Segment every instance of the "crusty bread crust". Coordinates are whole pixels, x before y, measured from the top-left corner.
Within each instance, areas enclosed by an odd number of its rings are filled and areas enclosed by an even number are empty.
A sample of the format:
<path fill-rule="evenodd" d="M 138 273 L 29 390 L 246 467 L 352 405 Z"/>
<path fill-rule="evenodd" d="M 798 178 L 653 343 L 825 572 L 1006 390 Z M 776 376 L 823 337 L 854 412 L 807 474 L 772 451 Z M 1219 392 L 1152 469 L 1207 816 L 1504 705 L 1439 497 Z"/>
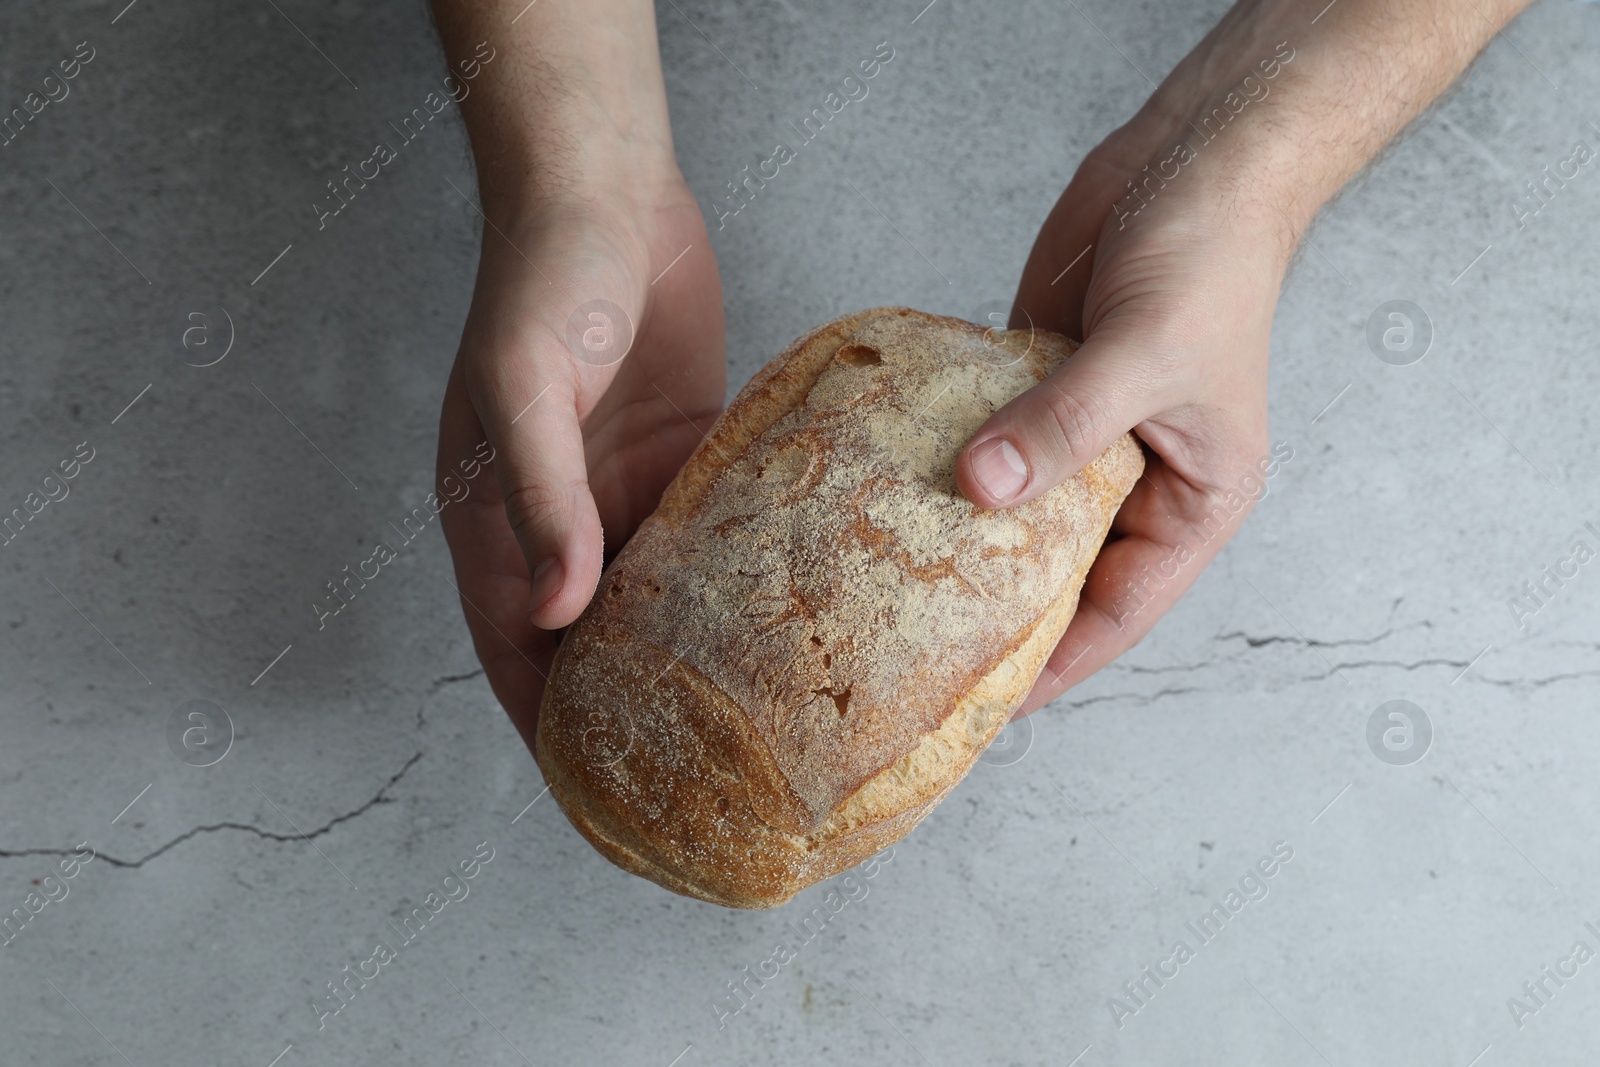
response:
<path fill-rule="evenodd" d="M 774 907 L 807 885 L 854 866 L 907 833 L 956 785 L 1025 697 L 1076 608 L 1078 592 L 1117 509 L 1144 469 L 1139 445 L 1126 435 L 1069 482 L 1020 507 L 985 512 L 963 498 L 954 481 L 954 462 L 967 438 L 1001 405 L 1043 378 L 1076 347 L 1058 334 L 995 331 L 902 308 L 881 308 L 838 318 L 796 341 L 743 389 L 603 576 L 594 601 L 563 638 L 542 703 L 534 751 L 556 800 L 579 830 L 611 861 L 677 892 L 736 908 Z"/>

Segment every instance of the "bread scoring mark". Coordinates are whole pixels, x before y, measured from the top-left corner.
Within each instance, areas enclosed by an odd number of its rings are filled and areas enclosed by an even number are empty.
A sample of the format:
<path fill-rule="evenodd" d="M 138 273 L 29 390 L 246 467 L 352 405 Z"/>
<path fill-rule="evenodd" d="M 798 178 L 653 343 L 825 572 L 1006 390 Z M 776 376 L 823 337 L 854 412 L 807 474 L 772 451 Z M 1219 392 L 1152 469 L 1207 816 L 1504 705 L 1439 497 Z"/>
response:
<path fill-rule="evenodd" d="M 1003 728 L 1026 695 L 1076 608 L 1079 584 L 1088 561 L 1075 574 L 1076 581 L 1043 614 L 996 666 L 959 700 L 952 714 L 935 730 L 922 736 L 915 747 L 871 778 L 837 807 L 816 837 L 824 841 L 895 813 L 918 820 L 949 792 Z"/>
<path fill-rule="evenodd" d="M 851 694 L 851 686 L 835 692 L 830 685 L 811 691 L 814 696 L 821 695 L 830 697 L 835 705 L 840 718 L 846 717 L 848 705 Z"/>
<path fill-rule="evenodd" d="M 850 343 L 841 347 L 836 354 L 836 359 L 841 362 L 853 367 L 879 366 L 883 363 L 881 351 L 872 345 L 860 343 Z"/>
<path fill-rule="evenodd" d="M 883 309 L 869 309 L 828 322 L 800 338 L 756 374 L 736 398 L 740 406 L 738 418 L 720 418 L 693 453 L 663 495 L 656 514 L 663 522 L 688 524 L 704 504 L 711 488 L 735 470 L 728 463 L 728 456 L 743 457 L 755 440 L 793 411 L 832 362 L 832 357 L 861 323 L 883 313 Z"/>

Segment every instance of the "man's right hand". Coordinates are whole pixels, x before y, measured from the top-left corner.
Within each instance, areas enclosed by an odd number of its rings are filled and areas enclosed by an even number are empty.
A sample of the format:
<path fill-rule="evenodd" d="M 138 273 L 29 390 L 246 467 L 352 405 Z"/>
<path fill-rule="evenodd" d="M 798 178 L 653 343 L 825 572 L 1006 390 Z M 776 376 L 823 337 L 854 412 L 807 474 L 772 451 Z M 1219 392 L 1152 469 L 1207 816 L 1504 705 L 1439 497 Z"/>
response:
<path fill-rule="evenodd" d="M 446 507 L 441 517 L 474 646 L 496 695 L 529 745 L 558 630 L 576 619 L 593 594 L 603 566 L 603 545 L 619 548 L 648 513 L 721 410 L 725 392 L 724 323 L 719 278 L 702 215 L 673 161 L 649 4 L 615 0 L 631 17 L 578 19 L 531 9 L 512 27 L 516 10 L 484 13 L 494 5 L 437 4 L 447 52 L 470 51 L 476 40 L 489 39 L 499 54 L 481 73 L 463 106 L 477 155 L 486 225 L 476 287 L 441 412 L 438 476 L 441 482 L 487 441 L 495 456 L 462 503 Z M 528 96 L 544 104 L 539 129 L 528 130 Z M 554 64 L 538 51 L 552 38 L 565 46 Z M 581 53 L 594 59 L 590 68 L 564 71 Z"/>

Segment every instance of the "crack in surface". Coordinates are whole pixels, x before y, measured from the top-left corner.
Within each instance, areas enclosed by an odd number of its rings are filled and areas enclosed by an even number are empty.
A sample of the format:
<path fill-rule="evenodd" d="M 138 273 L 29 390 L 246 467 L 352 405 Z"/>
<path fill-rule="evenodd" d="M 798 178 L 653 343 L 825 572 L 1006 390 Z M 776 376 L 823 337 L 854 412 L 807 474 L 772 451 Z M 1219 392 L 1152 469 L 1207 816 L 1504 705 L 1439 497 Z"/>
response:
<path fill-rule="evenodd" d="M 1336 663 L 1330 671 L 1317 675 L 1303 677 L 1301 681 L 1319 681 L 1330 677 L 1341 670 L 1353 670 L 1384 667 L 1395 668 L 1409 672 L 1430 666 L 1446 666 L 1460 668 L 1466 668 L 1471 661 L 1440 658 L 1425 658 L 1416 661 L 1382 660 L 1370 660 Z"/>
<path fill-rule="evenodd" d="M 1538 688 L 1558 682 L 1563 681 L 1594 676 L 1600 673 L 1597 669 L 1588 671 L 1568 672 L 1540 678 L 1494 678 L 1480 675 L 1479 679 L 1488 684 L 1504 687 L 1518 687 L 1523 686 Z"/>
<path fill-rule="evenodd" d="M 1120 693 L 1100 695 L 1069 702 L 1069 710 L 1075 710 L 1095 703 L 1125 699 L 1137 701 L 1141 706 L 1150 704 L 1163 697 L 1210 691 L 1200 687 L 1176 687 L 1163 689 L 1151 694 L 1133 693 Z"/>
<path fill-rule="evenodd" d="M 432 683 L 429 691 L 430 695 L 436 693 L 445 685 L 469 680 L 483 675 L 484 671 L 481 667 L 475 670 L 461 674 L 440 676 Z"/>
<path fill-rule="evenodd" d="M 1391 602 L 1387 628 L 1376 636 L 1339 639 L 1325 639 L 1283 634 L 1254 634 L 1241 630 L 1215 634 L 1211 640 L 1216 643 L 1239 642 L 1235 649 L 1200 662 L 1153 666 L 1114 662 L 1107 669 L 1135 675 L 1193 674 L 1247 659 L 1251 650 L 1279 644 L 1315 649 L 1377 646 L 1398 632 L 1418 628 L 1434 631 L 1434 623 L 1426 619 L 1395 625 L 1395 620 L 1404 598 L 1400 597 Z M 1387 668 L 1410 672 L 1429 667 L 1447 667 L 1464 670 L 1476 662 L 1439 656 L 1413 660 L 1391 659 L 1368 659 L 1330 663 L 1330 671 L 1299 677 L 1298 682 L 1320 682 L 1342 671 Z M 1561 682 L 1600 676 L 1600 669 L 1566 671 L 1541 677 L 1494 677 L 1474 672 L 1473 680 L 1503 688 L 1540 688 Z M 1159 690 L 1152 694 L 1120 693 L 1095 696 L 1071 703 L 1072 709 L 1106 701 L 1130 699 L 1145 705 L 1165 696 L 1214 691 L 1205 687 L 1181 686 Z M 1575 646 L 1591 651 L 1600 651 L 1600 642 L 1564 640 L 1554 644 Z"/>
<path fill-rule="evenodd" d="M 113 866 L 125 868 L 138 868 L 198 834 L 229 830 L 245 831 L 264 839 L 282 842 L 309 841 L 330 832 L 335 826 L 359 816 L 376 805 L 394 802 L 385 794 L 423 757 L 423 752 L 418 751 L 380 787 L 373 797 L 351 811 L 335 816 L 324 824 L 305 834 L 277 834 L 249 824 L 227 821 L 195 827 L 181 834 L 139 859 L 129 860 L 119 859 L 107 853 L 96 851 L 95 858 L 104 860 Z M 28 848 L 15 850 L 0 849 L 0 859 L 38 855 L 64 856 L 77 854 L 75 849 Z"/>
<path fill-rule="evenodd" d="M 1197 663 L 1160 666 L 1145 666 L 1133 664 L 1113 663 L 1112 668 L 1136 674 L 1162 674 L 1203 670 L 1221 663 L 1234 662 L 1247 654 L 1246 650 L 1278 644 L 1297 645 L 1316 649 L 1325 648 L 1377 645 L 1400 630 L 1418 627 L 1433 629 L 1433 624 L 1425 619 L 1398 627 L 1392 625 L 1404 597 L 1394 599 L 1389 611 L 1389 626 L 1381 633 L 1371 638 L 1322 639 L 1273 634 L 1258 636 L 1239 630 L 1214 635 L 1211 640 L 1215 642 L 1242 641 L 1246 647 L 1218 658 L 1214 657 Z"/>
<path fill-rule="evenodd" d="M 1445 666 L 1466 669 L 1472 661 L 1437 658 L 1429 658 L 1412 662 L 1377 660 L 1337 664 L 1334 670 L 1382 667 L 1398 668 L 1407 672 L 1430 666 Z M 1524 687 L 1538 688 L 1561 681 L 1594 676 L 1600 673 L 1600 669 L 1586 671 L 1566 672 L 1540 678 L 1493 678 L 1482 675 L 1476 675 L 1477 680 L 1492 685 L 1509 688 Z M 1324 674 L 1304 677 L 1301 681 L 1319 681 L 1330 677 L 1333 671 Z"/>
<path fill-rule="evenodd" d="M 1187 672 L 1204 670 L 1223 662 L 1230 662 L 1239 657 L 1235 655 L 1220 660 L 1214 659 L 1192 664 L 1181 664 L 1157 667 L 1150 667 L 1114 662 L 1107 667 L 1136 674 L 1163 674 L 1177 672 Z"/>
<path fill-rule="evenodd" d="M 440 676 L 431 683 L 426 696 L 431 697 L 437 694 L 445 685 L 463 682 L 476 678 L 485 674 L 482 667 L 462 674 Z M 416 711 L 416 726 L 420 731 L 426 724 L 426 697 L 419 704 Z"/>
<path fill-rule="evenodd" d="M 1349 646 L 1361 646 L 1377 644 L 1395 632 L 1393 626 L 1373 638 L 1355 638 L 1335 640 L 1323 640 L 1280 635 L 1254 636 L 1241 631 L 1218 635 L 1212 639 L 1218 641 L 1243 640 L 1251 649 L 1279 643 L 1309 646 L 1315 648 L 1325 648 Z"/>
<path fill-rule="evenodd" d="M 1397 628 L 1393 623 L 1405 597 L 1397 597 L 1391 604 L 1389 611 L 1388 628 L 1374 637 L 1330 640 L 1279 635 L 1255 636 L 1240 630 L 1214 636 L 1213 640 L 1218 642 L 1241 640 L 1251 649 L 1281 643 L 1300 645 L 1315 648 L 1323 648 L 1376 645 L 1401 629 L 1408 629 L 1414 627 L 1433 628 L 1432 622 L 1424 619 Z"/>

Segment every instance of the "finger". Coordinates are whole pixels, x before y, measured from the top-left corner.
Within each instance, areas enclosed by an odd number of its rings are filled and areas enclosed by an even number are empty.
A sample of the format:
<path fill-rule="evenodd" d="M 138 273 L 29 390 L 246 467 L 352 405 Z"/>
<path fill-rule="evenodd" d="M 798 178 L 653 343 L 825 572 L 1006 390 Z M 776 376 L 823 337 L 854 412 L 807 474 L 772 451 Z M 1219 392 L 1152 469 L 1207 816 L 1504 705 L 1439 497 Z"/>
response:
<path fill-rule="evenodd" d="M 1004 405 L 973 436 L 957 460 L 957 482 L 968 499 L 985 508 L 1010 506 L 1031 500 L 1076 474 L 1129 428 L 1162 410 L 1165 387 L 1131 333 L 1115 322 L 1102 327 L 1089 341 L 1038 385 Z"/>
<path fill-rule="evenodd" d="M 1254 498 L 1222 490 L 1197 488 L 1157 462 L 1129 495 L 1113 523 L 1112 539 L 1102 549 L 1085 581 L 1077 611 L 1018 713 L 1023 716 L 1049 702 L 1136 645 L 1193 584 L 1200 574 L 1235 534 L 1254 504 Z"/>
<path fill-rule="evenodd" d="M 436 469 L 439 499 L 446 502 L 439 517 L 454 565 L 454 583 L 477 655 L 495 694 L 530 747 L 533 741 L 537 710 L 556 644 L 554 635 L 536 628 L 527 611 L 529 576 L 523 552 L 511 532 L 494 467 L 496 461 L 483 462 L 491 447 L 467 396 L 460 366 L 451 372 L 442 409 Z"/>
<path fill-rule="evenodd" d="M 495 468 L 510 530 L 526 561 L 530 584 L 522 610 L 543 630 L 569 625 L 581 612 L 597 586 L 602 564 L 602 526 L 589 486 L 583 436 L 577 406 L 577 385 L 564 338 L 537 316 L 520 317 L 507 334 L 478 342 L 495 347 L 495 353 L 468 360 L 466 380 L 468 395 L 497 453 Z"/>

